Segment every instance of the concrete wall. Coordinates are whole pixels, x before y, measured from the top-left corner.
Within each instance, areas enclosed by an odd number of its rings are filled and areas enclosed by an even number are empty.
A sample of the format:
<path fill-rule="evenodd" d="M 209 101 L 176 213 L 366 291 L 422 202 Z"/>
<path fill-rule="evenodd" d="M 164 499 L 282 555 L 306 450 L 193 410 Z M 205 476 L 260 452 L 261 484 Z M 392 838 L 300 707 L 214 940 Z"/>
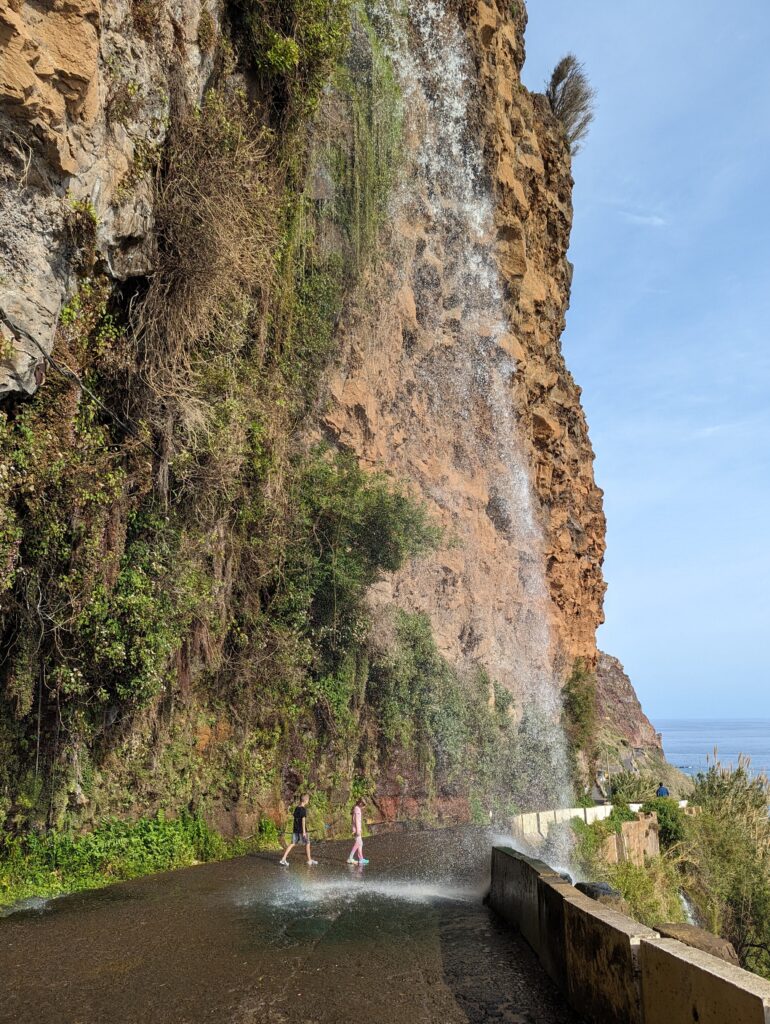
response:
<path fill-rule="evenodd" d="M 630 863 L 639 866 L 644 866 L 646 859 L 659 856 L 660 852 L 658 819 L 655 813 L 644 814 L 639 811 L 636 821 L 622 822 L 620 833 L 608 836 L 602 848 L 601 855 L 607 864 Z"/>
<path fill-rule="evenodd" d="M 569 822 L 572 818 L 577 817 L 589 824 L 595 821 L 607 819 L 612 811 L 612 805 L 600 805 L 589 808 L 573 808 L 555 809 L 519 814 L 512 821 L 512 827 L 514 834 L 519 834 L 528 839 L 545 839 L 551 826 L 560 822 Z"/>
<path fill-rule="evenodd" d="M 508 847 L 493 848 L 490 905 L 521 932 L 537 954 L 546 971 L 565 994 L 570 1005 L 595 1024 L 770 1024 L 770 983 L 702 951 L 684 945 L 676 940 L 661 938 L 658 933 L 584 896 L 544 862 L 529 858 Z"/>
<path fill-rule="evenodd" d="M 560 822 L 569 821 L 576 816 L 588 824 L 608 818 L 612 811 L 613 805 L 595 805 L 587 808 L 582 807 L 555 809 L 523 813 L 515 816 L 512 820 L 511 824 L 514 834 L 519 834 L 530 840 L 545 839 L 552 824 Z M 629 804 L 630 809 L 636 813 L 640 811 L 642 803 Z M 684 800 L 679 802 L 680 807 L 687 808 L 688 802 Z M 695 812 L 695 808 L 688 812 Z"/>

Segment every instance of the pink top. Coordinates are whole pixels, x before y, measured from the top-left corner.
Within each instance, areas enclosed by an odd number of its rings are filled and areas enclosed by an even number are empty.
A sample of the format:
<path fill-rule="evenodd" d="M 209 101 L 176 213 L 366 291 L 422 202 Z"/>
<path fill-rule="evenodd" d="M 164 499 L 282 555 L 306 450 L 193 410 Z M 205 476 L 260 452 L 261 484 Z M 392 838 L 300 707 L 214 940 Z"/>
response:
<path fill-rule="evenodd" d="M 360 836 L 362 833 L 362 809 L 357 804 L 353 809 L 353 829 L 354 835 Z"/>

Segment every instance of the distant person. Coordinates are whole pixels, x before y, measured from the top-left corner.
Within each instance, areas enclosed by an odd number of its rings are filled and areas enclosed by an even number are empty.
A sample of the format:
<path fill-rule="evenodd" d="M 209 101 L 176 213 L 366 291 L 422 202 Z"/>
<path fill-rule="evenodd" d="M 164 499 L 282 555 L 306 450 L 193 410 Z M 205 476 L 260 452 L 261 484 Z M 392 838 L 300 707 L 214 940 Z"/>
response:
<path fill-rule="evenodd" d="M 666 798 L 670 796 L 670 792 L 663 782 L 661 781 L 658 788 L 656 792 L 656 797 L 661 798 Z"/>
<path fill-rule="evenodd" d="M 352 828 L 354 843 L 347 861 L 348 864 L 355 864 L 364 865 L 370 862 L 363 856 L 363 843 L 362 830 L 363 826 L 362 817 L 362 813 L 365 803 L 365 799 L 358 799 L 355 804 L 352 811 Z"/>
<path fill-rule="evenodd" d="M 293 830 L 292 841 L 284 852 L 279 864 L 283 866 L 288 866 L 288 855 L 296 845 L 304 844 L 306 851 L 306 857 L 308 865 L 317 865 L 317 861 L 312 859 L 309 835 L 307 829 L 307 808 L 310 798 L 308 794 L 303 794 L 300 803 L 295 809 L 293 815 Z"/>

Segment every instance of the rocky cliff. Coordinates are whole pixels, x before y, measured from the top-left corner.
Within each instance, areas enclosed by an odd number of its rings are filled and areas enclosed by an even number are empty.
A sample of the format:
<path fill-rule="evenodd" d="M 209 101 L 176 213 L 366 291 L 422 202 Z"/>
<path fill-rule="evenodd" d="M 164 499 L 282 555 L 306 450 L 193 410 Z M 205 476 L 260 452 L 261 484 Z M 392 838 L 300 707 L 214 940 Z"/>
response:
<path fill-rule="evenodd" d="M 597 703 L 600 710 L 600 735 L 612 745 L 612 756 L 622 763 L 623 768 L 632 769 L 649 761 L 654 762 L 664 760 L 661 738 L 645 714 L 631 683 L 619 660 L 600 651 L 596 669 Z"/>
<path fill-rule="evenodd" d="M 149 170 L 164 143 L 175 104 L 199 100 L 213 66 L 213 42 L 217 29 L 214 10 L 196 0 L 165 5 L 148 0 L 52 0 L 1 0 L 0 5 L 0 161 L 2 236 L 0 240 L 0 391 L 34 392 L 45 372 L 45 357 L 51 352 L 61 307 L 76 291 L 78 270 L 103 269 L 116 282 L 147 274 L 153 269 L 152 198 Z"/>
<path fill-rule="evenodd" d="M 456 663 L 476 662 L 520 693 L 534 649 L 522 641 L 531 633 L 533 607 L 550 622 L 554 671 L 563 679 L 577 657 L 596 663 L 596 628 L 602 621 L 605 528 L 601 492 L 594 482 L 592 450 L 578 388 L 565 365 L 560 345 L 570 293 L 571 269 L 567 256 L 572 220 L 571 158 L 562 130 L 542 96 L 531 95 L 521 84 L 526 16 L 522 4 L 467 4 L 465 12 L 470 82 L 460 75 L 459 87 L 473 92 L 465 116 L 469 141 L 484 157 L 478 188 L 493 191 L 483 244 L 493 255 L 500 286 L 487 302 L 478 301 L 489 281 L 466 284 L 473 255 L 462 253 L 473 227 L 461 207 L 472 202 L 464 183 L 421 181 L 419 167 L 407 172 L 406 197 L 396 207 L 388 260 L 367 292 L 367 306 L 347 328 L 346 360 L 331 380 L 332 404 L 324 419 L 333 436 L 372 466 L 383 466 L 415 484 L 445 527 L 447 542 L 433 557 L 382 585 L 380 598 L 429 612 L 442 650 Z M 523 470 L 534 498 L 533 516 L 542 536 L 533 549 L 521 511 L 506 492 L 506 478 Z M 488 372 L 501 353 L 510 360 L 501 394 L 492 387 L 468 388 L 467 377 Z M 549 596 L 538 604 L 526 582 L 529 559 L 541 561 Z M 425 134 L 425 110 L 412 118 L 407 144 L 413 156 Z M 478 347 L 478 336 L 494 338 L 494 346 L 474 352 L 472 370 L 463 367 L 460 349 Z M 498 443 L 500 433 L 523 453 L 520 466 L 512 467 Z M 430 26 L 434 35 L 450 46 L 448 26 Z M 426 106 L 425 91 L 409 102 Z M 437 151 L 457 140 L 437 139 Z M 443 85 L 428 83 L 435 96 Z"/>
<path fill-rule="evenodd" d="M 0 666 L 0 810 L 18 823 L 195 804 L 242 832 L 305 784 L 324 792 L 330 808 L 344 808 L 352 787 L 377 794 L 386 817 L 429 810 L 459 818 L 546 796 L 559 754 L 554 738 L 519 724 L 529 704 L 558 722 L 560 688 L 578 659 L 593 668 L 603 599 L 604 519 L 584 413 L 560 346 L 570 294 L 571 155 L 547 101 L 521 86 L 526 11 L 506 0 L 413 4 L 408 15 L 385 1 L 264 4 L 257 0 L 0 0 L 0 393 L 6 400 L 0 415 L 0 632 L 8 655 Z"/>

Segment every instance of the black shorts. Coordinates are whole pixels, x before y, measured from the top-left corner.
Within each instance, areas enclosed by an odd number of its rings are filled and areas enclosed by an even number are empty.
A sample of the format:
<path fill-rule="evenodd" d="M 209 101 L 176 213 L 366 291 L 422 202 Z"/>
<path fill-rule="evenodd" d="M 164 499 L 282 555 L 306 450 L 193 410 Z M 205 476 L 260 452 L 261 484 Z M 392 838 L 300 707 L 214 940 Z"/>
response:
<path fill-rule="evenodd" d="M 296 845 L 299 844 L 309 844 L 309 835 L 304 835 L 297 833 L 293 833 L 292 838 L 292 844 Z"/>

